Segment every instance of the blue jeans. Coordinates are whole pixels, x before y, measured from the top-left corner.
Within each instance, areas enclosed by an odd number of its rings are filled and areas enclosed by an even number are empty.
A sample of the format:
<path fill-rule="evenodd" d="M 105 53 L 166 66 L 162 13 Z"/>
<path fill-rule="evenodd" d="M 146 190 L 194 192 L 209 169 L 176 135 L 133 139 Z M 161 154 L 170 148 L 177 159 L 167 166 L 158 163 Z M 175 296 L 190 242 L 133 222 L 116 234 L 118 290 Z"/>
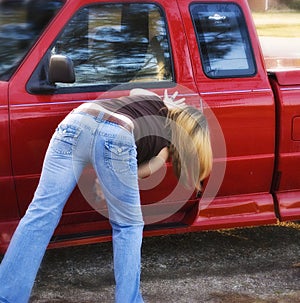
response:
<path fill-rule="evenodd" d="M 144 302 L 140 293 L 140 271 L 142 234 L 144 225 L 140 203 L 137 172 L 136 147 L 132 133 L 116 124 L 102 120 L 102 113 L 97 117 L 81 113 L 70 113 L 59 125 L 50 142 L 45 158 L 40 181 L 32 201 L 25 215 L 21 220 L 16 230 L 0 267 L 0 302 L 20 303 L 28 302 L 35 278 L 49 241 L 61 217 L 64 205 L 72 192 L 84 168 L 88 163 L 92 163 L 105 195 L 113 234 L 114 271 L 116 284 L 115 295 L 115 302 L 126 303 Z"/>

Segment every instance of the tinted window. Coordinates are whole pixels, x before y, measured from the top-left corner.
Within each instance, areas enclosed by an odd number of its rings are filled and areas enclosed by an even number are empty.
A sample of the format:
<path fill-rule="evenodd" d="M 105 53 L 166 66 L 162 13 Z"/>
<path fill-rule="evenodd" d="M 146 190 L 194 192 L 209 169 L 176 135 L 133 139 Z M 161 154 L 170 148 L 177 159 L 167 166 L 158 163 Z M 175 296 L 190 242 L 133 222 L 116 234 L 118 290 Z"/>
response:
<path fill-rule="evenodd" d="M 4 0 L 0 2 L 0 80 L 8 80 L 25 55 L 40 35 L 42 31 L 62 5 L 62 1 L 57 0 L 53 1 L 43 0 Z"/>
<path fill-rule="evenodd" d="M 83 8 L 72 18 L 51 49 L 51 53 L 66 56 L 73 60 L 76 82 L 71 84 L 56 83 L 56 88 L 84 88 L 91 89 L 92 85 L 96 90 L 106 89 L 110 85 L 138 82 L 169 82 L 173 80 L 171 69 L 171 60 L 165 20 L 161 10 L 157 5 L 151 4 L 98 4 Z"/>
<path fill-rule="evenodd" d="M 230 3 L 203 3 L 199 4 L 192 4 L 190 8 L 196 32 L 203 68 L 205 73 L 208 77 L 215 78 L 250 76 L 254 75 L 256 71 L 255 63 L 252 51 L 249 37 L 244 17 L 240 8 L 236 4 Z"/>

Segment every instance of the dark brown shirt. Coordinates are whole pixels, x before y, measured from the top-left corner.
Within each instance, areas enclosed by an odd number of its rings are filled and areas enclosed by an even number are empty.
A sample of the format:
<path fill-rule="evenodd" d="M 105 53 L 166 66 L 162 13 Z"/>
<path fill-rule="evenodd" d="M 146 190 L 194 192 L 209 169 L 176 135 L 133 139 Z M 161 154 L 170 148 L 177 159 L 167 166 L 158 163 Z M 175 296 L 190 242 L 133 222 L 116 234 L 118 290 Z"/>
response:
<path fill-rule="evenodd" d="M 166 125 L 167 109 L 161 99 L 155 96 L 130 96 L 96 102 L 108 110 L 125 115 L 133 121 L 134 125 L 134 133 L 137 149 L 137 156 L 138 164 L 148 161 L 159 153 L 164 147 L 169 146 L 170 138 L 170 132 Z"/>

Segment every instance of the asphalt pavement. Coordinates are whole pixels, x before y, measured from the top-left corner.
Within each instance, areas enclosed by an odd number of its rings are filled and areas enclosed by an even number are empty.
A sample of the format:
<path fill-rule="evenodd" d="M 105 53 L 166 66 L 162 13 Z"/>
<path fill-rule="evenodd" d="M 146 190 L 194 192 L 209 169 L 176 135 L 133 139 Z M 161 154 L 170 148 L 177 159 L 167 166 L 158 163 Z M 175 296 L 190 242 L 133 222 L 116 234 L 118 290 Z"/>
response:
<path fill-rule="evenodd" d="M 141 288 L 146 303 L 162 303 L 166 302 L 193 303 L 300 303 L 300 224 L 294 224 L 214 231 L 206 231 L 195 233 L 145 238 L 143 243 Z M 47 252 L 39 272 L 30 303 L 92 303 L 96 302 L 107 303 L 113 303 L 114 286 L 111 242 L 84 246 L 51 250 Z"/>

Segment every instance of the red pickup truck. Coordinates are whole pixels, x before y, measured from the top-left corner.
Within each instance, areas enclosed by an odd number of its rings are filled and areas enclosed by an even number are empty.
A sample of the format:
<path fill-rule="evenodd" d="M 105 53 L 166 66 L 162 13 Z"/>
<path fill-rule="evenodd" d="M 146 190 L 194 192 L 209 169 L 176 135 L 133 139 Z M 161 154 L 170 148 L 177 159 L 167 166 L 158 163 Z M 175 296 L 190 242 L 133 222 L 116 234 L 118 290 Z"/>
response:
<path fill-rule="evenodd" d="M 0 252 L 4 252 L 19 221 L 26 211 L 38 182 L 47 145 L 57 125 L 66 114 L 81 103 L 127 95 L 132 88 L 146 88 L 162 96 L 166 88 L 170 94 L 176 91 L 190 104 L 203 109 L 210 124 L 214 158 L 213 172 L 204 183 L 202 195 L 184 190 L 174 177 L 170 163 L 149 179 L 141 180 L 140 188 L 145 222 L 145 235 L 154 235 L 266 224 L 300 219 L 300 70 L 267 71 L 253 20 L 246 0 L 216 0 L 212 1 L 172 0 L 120 0 L 116 1 L 88 0 L 2 0 L 0 4 L 0 168 Z M 89 202 L 97 199 L 93 188 L 94 174 L 88 166 L 67 204 L 61 220 L 50 243 L 50 247 L 84 244 L 110 240 L 110 226 L 104 210 L 94 209 Z"/>

